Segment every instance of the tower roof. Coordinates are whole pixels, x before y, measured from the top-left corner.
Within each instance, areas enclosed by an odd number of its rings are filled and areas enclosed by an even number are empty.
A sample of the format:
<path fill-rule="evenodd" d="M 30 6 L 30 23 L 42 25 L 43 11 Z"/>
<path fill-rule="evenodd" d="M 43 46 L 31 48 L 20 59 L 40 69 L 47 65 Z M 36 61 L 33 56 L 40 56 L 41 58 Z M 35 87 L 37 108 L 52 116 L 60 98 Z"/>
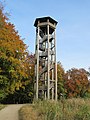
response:
<path fill-rule="evenodd" d="M 47 22 L 48 18 L 50 23 L 51 22 L 52 24 L 56 23 L 55 24 L 59 23 L 50 17 L 43 17 L 41 18 L 36 18 L 34 25 L 36 27 L 37 27 L 38 21 L 43 22 Z"/>

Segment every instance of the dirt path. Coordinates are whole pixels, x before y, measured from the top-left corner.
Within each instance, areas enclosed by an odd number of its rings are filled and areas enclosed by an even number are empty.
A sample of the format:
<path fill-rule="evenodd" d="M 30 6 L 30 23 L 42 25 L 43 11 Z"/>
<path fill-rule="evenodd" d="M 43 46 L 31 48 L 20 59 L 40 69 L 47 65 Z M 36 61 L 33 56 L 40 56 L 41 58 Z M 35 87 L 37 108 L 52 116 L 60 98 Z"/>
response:
<path fill-rule="evenodd" d="M 23 106 L 25 105 L 23 104 L 19 104 L 15 105 L 9 105 L 0 111 L 0 120 L 19 120 L 18 117 L 18 110 Z"/>

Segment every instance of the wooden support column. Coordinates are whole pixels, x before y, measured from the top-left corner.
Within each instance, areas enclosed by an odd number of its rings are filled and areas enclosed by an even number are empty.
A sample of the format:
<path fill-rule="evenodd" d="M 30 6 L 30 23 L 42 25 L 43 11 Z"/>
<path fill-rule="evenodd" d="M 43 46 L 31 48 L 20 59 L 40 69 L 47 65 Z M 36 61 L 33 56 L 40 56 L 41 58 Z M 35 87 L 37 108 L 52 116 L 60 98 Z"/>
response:
<path fill-rule="evenodd" d="M 56 54 L 56 28 L 54 31 L 54 39 L 55 51 L 55 99 L 57 102 L 57 67 Z"/>
<path fill-rule="evenodd" d="M 49 59 L 50 53 L 49 40 L 49 20 L 47 20 L 48 26 L 47 24 L 47 29 L 48 41 L 47 40 L 48 48 L 48 64 L 47 62 L 48 66 L 48 72 L 47 73 L 48 79 L 47 84 L 48 82 L 47 87 L 47 98 L 50 99 L 50 73 L 49 75 L 50 69 L 50 60 Z"/>
<path fill-rule="evenodd" d="M 36 70 L 36 98 L 38 101 L 38 84 L 39 80 L 38 82 L 39 78 L 39 75 L 38 77 L 39 73 L 39 27 L 37 27 L 37 39 L 36 37 L 37 41 L 37 49 L 36 47 L 37 50 L 36 55 L 37 59 Z M 39 21 L 38 22 L 39 24 Z"/>

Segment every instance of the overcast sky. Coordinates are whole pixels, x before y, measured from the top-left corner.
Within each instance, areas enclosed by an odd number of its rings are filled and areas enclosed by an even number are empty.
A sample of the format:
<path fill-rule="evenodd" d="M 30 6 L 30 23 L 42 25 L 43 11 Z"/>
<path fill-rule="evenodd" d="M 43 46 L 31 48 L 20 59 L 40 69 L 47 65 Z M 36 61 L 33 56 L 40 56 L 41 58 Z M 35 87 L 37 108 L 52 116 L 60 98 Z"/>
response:
<path fill-rule="evenodd" d="M 34 53 L 35 45 L 35 27 L 33 26 L 34 22 L 37 17 L 50 16 L 56 20 L 58 22 L 56 30 L 57 42 L 57 61 L 61 61 L 62 64 L 65 70 L 67 70 L 73 67 L 78 68 L 83 68 L 88 69 L 88 68 L 90 65 L 90 0 L 6 0 L 5 5 L 5 11 L 9 12 L 11 14 L 10 18 L 10 22 L 12 22 L 15 26 L 19 33 L 22 38 L 26 38 L 24 42 L 29 46 L 29 51 L 33 53 Z M 0 0 L 0 1 L 4 1 L 2 0 Z"/>

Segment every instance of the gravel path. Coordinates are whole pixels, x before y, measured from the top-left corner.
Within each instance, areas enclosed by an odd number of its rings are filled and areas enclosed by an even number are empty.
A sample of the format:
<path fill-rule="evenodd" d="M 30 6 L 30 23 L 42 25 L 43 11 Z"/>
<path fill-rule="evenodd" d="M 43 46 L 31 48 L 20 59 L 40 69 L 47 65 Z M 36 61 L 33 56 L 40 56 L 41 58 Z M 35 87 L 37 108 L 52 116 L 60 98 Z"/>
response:
<path fill-rule="evenodd" d="M 18 104 L 14 105 L 9 105 L 0 111 L 0 120 L 19 120 L 18 117 L 18 110 L 23 106 L 25 105 L 23 104 Z"/>

